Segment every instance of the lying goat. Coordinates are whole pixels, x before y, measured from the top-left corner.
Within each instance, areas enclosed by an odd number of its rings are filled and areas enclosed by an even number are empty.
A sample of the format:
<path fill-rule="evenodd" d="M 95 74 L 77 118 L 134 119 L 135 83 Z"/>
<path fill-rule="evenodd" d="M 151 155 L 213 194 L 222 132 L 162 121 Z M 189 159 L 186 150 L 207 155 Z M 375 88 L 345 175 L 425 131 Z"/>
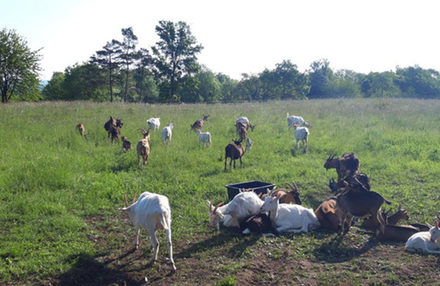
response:
<path fill-rule="evenodd" d="M 340 217 L 342 217 L 342 212 L 338 206 L 336 197 L 334 197 L 326 200 L 321 203 L 315 211 L 315 214 L 319 221 L 322 228 L 329 229 L 334 231 L 338 231 L 340 223 Z M 348 221 L 344 221 L 344 229 L 349 230 L 351 226 Z"/>
<path fill-rule="evenodd" d="M 261 212 L 270 212 L 270 218 L 273 225 L 277 232 L 295 232 L 293 233 L 307 232 L 319 227 L 319 223 L 318 219 L 314 213 L 312 209 L 308 209 L 300 205 L 290 204 L 280 204 L 279 202 L 280 194 L 278 197 L 274 197 L 270 196 L 266 197 L 264 203 L 261 208 Z"/>
<path fill-rule="evenodd" d="M 219 230 L 219 223 L 222 222 L 224 226 L 229 227 L 239 227 L 241 221 L 250 216 L 258 214 L 263 203 L 261 199 L 253 192 L 242 192 L 235 196 L 232 201 L 225 205 L 224 206 L 222 202 L 214 207 L 211 202 L 207 200 L 206 202 L 210 210 L 209 217 L 209 226 Z"/>
<path fill-rule="evenodd" d="M 406 210 L 401 208 L 400 204 L 397 210 L 394 214 L 390 215 L 389 214 L 390 210 L 386 212 L 382 211 L 382 216 L 387 225 L 397 225 L 400 220 L 407 220 L 410 218 L 409 217 Z M 367 229 L 376 229 L 379 225 L 377 221 L 371 217 L 365 218 L 361 226 Z"/>
<path fill-rule="evenodd" d="M 265 236 L 273 236 L 276 231 L 272 226 L 272 224 L 269 216 L 268 215 L 264 213 L 259 213 L 261 214 L 254 215 L 246 219 L 242 222 L 240 224 L 240 229 L 242 230 L 242 234 L 248 234 L 253 233 L 262 234 Z"/>
<path fill-rule="evenodd" d="M 230 170 L 233 162 L 234 169 L 236 167 L 235 162 L 235 160 L 239 159 L 240 161 L 240 166 L 242 166 L 242 158 L 247 151 L 251 149 L 253 141 L 249 138 L 246 138 L 246 148 L 245 148 L 241 145 L 242 141 L 241 140 L 237 141 L 235 139 L 233 143 L 228 144 L 225 148 L 225 160 L 224 165 L 225 165 L 224 169 L 226 172 L 227 160 L 229 157 L 230 159 Z"/>
<path fill-rule="evenodd" d="M 283 188 L 277 189 L 270 192 L 270 195 L 276 197 L 280 194 L 280 198 L 279 201 L 282 205 L 283 203 L 292 204 L 297 204 L 301 206 L 302 202 L 300 198 L 300 193 L 294 181 L 292 184 L 288 184 L 290 188 L 290 190 Z"/>
<path fill-rule="evenodd" d="M 143 192 L 135 203 L 136 193 L 132 203 L 129 207 L 126 198 L 126 196 L 124 196 L 126 207 L 119 210 L 127 211 L 131 222 L 135 225 L 136 233 L 135 248 L 138 249 L 139 245 L 139 240 L 140 228 L 144 227 L 150 236 L 153 248 L 153 255 L 150 263 L 154 263 L 157 259 L 159 248 L 159 242 L 156 235 L 156 231 L 161 229 L 165 230 L 167 239 L 168 249 L 171 266 L 171 271 L 176 271 L 173 255 L 171 233 L 171 210 L 169 204 L 168 198 L 165 196 L 148 192 Z"/>
<path fill-rule="evenodd" d="M 440 254 L 440 233 L 439 224 L 437 220 L 436 220 L 433 227 L 431 227 L 429 231 L 423 232 L 419 232 L 412 235 L 406 242 L 405 249 L 410 252 L 419 252 L 431 254 Z"/>

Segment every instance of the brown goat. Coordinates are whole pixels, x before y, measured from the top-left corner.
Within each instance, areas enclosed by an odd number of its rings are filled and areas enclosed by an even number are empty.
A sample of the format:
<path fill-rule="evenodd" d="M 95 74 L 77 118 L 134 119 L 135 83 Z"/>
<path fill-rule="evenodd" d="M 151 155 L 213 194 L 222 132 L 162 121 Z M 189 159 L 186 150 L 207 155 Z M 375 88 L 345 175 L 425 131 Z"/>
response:
<path fill-rule="evenodd" d="M 132 145 L 130 141 L 128 141 L 126 137 L 122 136 L 121 138 L 122 142 L 122 148 L 123 152 L 126 152 L 132 149 Z"/>
<path fill-rule="evenodd" d="M 370 215 L 373 217 L 373 220 L 377 220 L 382 232 L 385 226 L 385 222 L 382 216 L 380 209 L 383 203 L 392 204 L 386 200 L 379 194 L 375 192 L 371 191 L 366 191 L 362 189 L 356 188 L 356 186 L 350 186 L 347 190 L 337 196 L 337 202 L 341 212 L 339 215 L 339 221 L 338 234 L 346 233 L 349 229 L 343 229 L 344 223 L 345 222 L 347 213 L 349 213 L 350 217 L 347 224 L 351 224 L 352 216 L 360 217 L 364 217 Z"/>
<path fill-rule="evenodd" d="M 382 211 L 382 215 L 387 225 L 397 225 L 400 220 L 407 220 L 410 218 L 409 217 L 406 210 L 401 208 L 400 204 L 397 210 L 394 214 L 390 215 L 389 214 L 391 210 L 390 208 L 390 210 L 386 212 Z M 376 220 L 375 220 L 371 217 L 365 219 L 364 220 L 361 226 L 367 229 L 376 229 L 379 225 Z"/>
<path fill-rule="evenodd" d="M 405 226 L 386 224 L 383 231 L 380 231 L 380 229 L 376 229 L 375 234 L 378 240 L 383 241 L 403 242 L 407 241 L 409 237 L 418 232 L 421 230 L 413 226 L 407 225 Z"/>
<path fill-rule="evenodd" d="M 86 137 L 85 130 L 85 126 L 81 123 L 80 123 L 76 125 L 76 127 L 78 130 L 81 136 Z"/>
<path fill-rule="evenodd" d="M 290 188 L 289 190 L 284 188 L 277 189 L 271 192 L 270 195 L 276 197 L 277 197 L 279 193 L 280 195 L 279 203 L 292 204 L 297 204 L 301 206 L 302 202 L 300 198 L 300 193 L 294 181 L 292 184 L 287 184 Z"/>
<path fill-rule="evenodd" d="M 234 140 L 234 143 L 232 143 L 228 144 L 225 148 L 225 166 L 224 170 L 226 171 L 227 159 L 230 158 L 230 168 L 231 170 L 232 161 L 235 169 L 235 160 L 239 159 L 240 161 L 240 167 L 242 164 L 242 158 L 246 151 L 250 150 L 252 145 L 252 140 L 248 137 L 246 140 L 246 148 L 245 148 L 241 145 L 242 141 L 243 140 L 237 140 L 239 141 Z"/>
<path fill-rule="evenodd" d="M 329 187 L 333 192 L 337 192 L 342 189 L 343 189 L 349 185 L 358 185 L 365 190 L 369 191 L 371 187 L 369 177 L 364 173 L 358 173 L 351 177 L 347 177 L 337 182 L 335 182 L 333 178 L 329 180 Z"/>
<path fill-rule="evenodd" d="M 148 128 L 147 131 L 146 131 L 142 129 L 143 139 L 140 140 L 137 144 L 138 167 L 139 168 L 141 168 L 141 164 L 140 159 L 141 157 L 143 160 L 143 165 L 146 165 L 147 163 L 148 157 L 150 153 L 150 147 L 149 143 L 150 137 L 150 128 Z"/>
<path fill-rule="evenodd" d="M 340 223 L 339 219 L 342 215 L 342 212 L 338 206 L 336 198 L 330 198 L 330 199 L 323 201 L 318 207 L 315 211 L 315 215 L 316 215 L 320 223 L 321 227 L 335 231 L 338 231 Z M 348 231 L 351 226 L 348 221 L 344 221 L 344 228 Z"/>
<path fill-rule="evenodd" d="M 246 124 L 242 122 L 237 122 L 235 126 L 236 126 L 236 130 L 238 135 L 241 141 L 246 139 L 248 134 L 246 126 Z"/>
<path fill-rule="evenodd" d="M 111 139 L 113 143 L 114 138 L 115 139 L 119 140 L 121 131 L 120 132 L 121 127 L 122 129 L 123 123 L 121 119 L 114 119 L 111 115 L 110 118 L 104 125 L 105 130 L 108 132 L 108 138 L 112 138 Z"/>
<path fill-rule="evenodd" d="M 327 170 L 331 168 L 335 168 L 338 176 L 338 182 L 345 178 L 349 177 L 353 177 L 355 174 L 359 173 L 360 162 L 358 158 L 352 153 L 345 153 L 339 158 L 334 158 L 337 154 L 330 155 L 326 161 L 324 166 Z"/>
<path fill-rule="evenodd" d="M 201 130 L 203 128 L 204 124 L 204 122 L 208 120 L 209 115 L 203 115 L 203 118 L 201 119 L 196 120 L 191 126 L 191 130 L 195 130 L 197 129 Z"/>

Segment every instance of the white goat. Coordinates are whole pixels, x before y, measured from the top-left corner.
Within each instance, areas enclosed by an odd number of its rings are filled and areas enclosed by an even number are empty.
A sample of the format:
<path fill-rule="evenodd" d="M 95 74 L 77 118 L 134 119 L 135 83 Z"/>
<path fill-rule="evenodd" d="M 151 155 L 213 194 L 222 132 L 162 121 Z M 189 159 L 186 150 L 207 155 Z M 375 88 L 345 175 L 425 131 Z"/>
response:
<path fill-rule="evenodd" d="M 261 212 L 270 212 L 270 217 L 273 227 L 279 232 L 295 232 L 293 233 L 307 232 L 319 227 L 320 225 L 319 221 L 312 209 L 308 209 L 300 205 L 292 204 L 280 204 L 279 201 L 280 195 L 276 196 L 278 197 L 267 196 L 261 208 Z"/>
<path fill-rule="evenodd" d="M 439 225 L 438 221 L 435 221 L 434 225 L 429 231 L 419 232 L 412 235 L 406 242 L 405 249 L 410 252 L 419 252 L 431 254 L 440 254 L 440 232 Z"/>
<path fill-rule="evenodd" d="M 293 126 L 296 125 L 308 127 L 310 128 L 311 126 L 311 124 L 307 122 L 302 118 L 304 117 L 298 116 L 293 116 L 295 115 L 290 116 L 288 112 L 287 115 L 287 121 L 289 129 Z"/>
<path fill-rule="evenodd" d="M 174 126 L 173 123 L 169 123 L 167 127 L 163 128 L 162 133 L 162 137 L 163 143 L 169 143 L 171 142 L 172 134 L 172 130 Z"/>
<path fill-rule="evenodd" d="M 232 201 L 225 205 L 221 203 L 214 207 L 210 201 L 205 201 L 210 209 L 209 218 L 209 226 L 219 230 L 219 223 L 222 222 L 224 226 L 229 227 L 240 227 L 240 221 L 250 216 L 258 214 L 263 203 L 256 193 L 251 191 L 252 192 L 243 192 L 238 194 L 234 197 Z"/>
<path fill-rule="evenodd" d="M 149 118 L 146 122 L 148 127 L 154 130 L 158 130 L 160 126 L 160 117 L 151 117 L 153 118 Z"/>
<path fill-rule="evenodd" d="M 126 207 L 119 210 L 128 211 L 129 217 L 131 221 L 135 226 L 137 234 L 135 244 L 135 248 L 137 249 L 139 245 L 139 240 L 140 228 L 141 226 L 145 228 L 149 234 L 151 238 L 153 249 L 153 255 L 150 263 L 154 263 L 157 259 L 159 248 L 159 242 L 156 235 L 156 231 L 161 229 L 165 230 L 167 238 L 169 257 L 171 265 L 171 270 L 175 271 L 176 269 L 173 257 L 171 234 L 171 212 L 168 199 L 166 196 L 148 192 L 143 192 L 135 203 L 136 193 L 134 197 L 132 205 L 128 206 L 125 194 L 124 196 Z"/>
<path fill-rule="evenodd" d="M 204 144 L 205 145 L 210 145 L 211 143 L 211 136 L 210 132 L 203 132 L 199 129 L 197 129 L 194 131 L 198 134 L 199 140 L 199 142 Z"/>
<path fill-rule="evenodd" d="M 303 152 L 305 153 L 307 152 L 308 144 L 308 137 L 310 133 L 310 132 L 307 127 L 299 127 L 298 125 L 294 125 L 294 129 L 296 142 L 296 146 L 297 150 L 299 150 L 299 146 L 300 140 L 303 144 Z"/>

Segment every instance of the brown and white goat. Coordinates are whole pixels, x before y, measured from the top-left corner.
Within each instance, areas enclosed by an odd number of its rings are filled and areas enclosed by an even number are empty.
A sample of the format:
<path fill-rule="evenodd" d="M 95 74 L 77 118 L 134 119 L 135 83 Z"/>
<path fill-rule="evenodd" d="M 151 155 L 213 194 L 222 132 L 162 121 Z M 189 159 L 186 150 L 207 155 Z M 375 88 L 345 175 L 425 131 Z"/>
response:
<path fill-rule="evenodd" d="M 279 202 L 281 203 L 292 204 L 297 204 L 301 206 L 302 202 L 300 198 L 300 194 L 298 188 L 295 183 L 294 181 L 292 184 L 287 185 L 291 188 L 289 189 L 283 188 L 277 189 L 271 192 L 270 191 L 270 195 L 276 197 L 281 193 Z"/>
<path fill-rule="evenodd" d="M 324 166 L 327 170 L 331 168 L 335 168 L 338 176 L 338 182 L 343 179 L 348 177 L 352 177 L 359 172 L 360 162 L 358 158 L 352 153 L 345 153 L 339 158 L 334 158 L 337 154 L 330 155 L 326 161 Z"/>
<path fill-rule="evenodd" d="M 81 123 L 80 123 L 76 125 L 76 127 L 78 130 L 81 136 L 86 137 L 85 130 L 85 126 Z"/>
<path fill-rule="evenodd" d="M 150 152 L 150 147 L 149 143 L 150 137 L 150 129 L 149 127 L 146 131 L 142 129 L 143 139 L 140 140 L 137 144 L 137 150 L 138 164 L 138 168 L 141 168 L 141 164 L 140 160 L 142 157 L 143 163 L 143 165 L 146 165 Z"/>
<path fill-rule="evenodd" d="M 342 212 L 338 206 L 336 198 L 329 198 L 320 204 L 315 211 L 315 215 L 316 215 L 320 223 L 321 227 L 335 231 L 338 231 L 340 223 L 340 217 L 342 216 Z M 344 221 L 344 228 L 348 231 L 351 226 L 348 221 Z"/>
<path fill-rule="evenodd" d="M 132 149 L 132 145 L 130 141 L 128 141 L 126 137 L 122 136 L 121 138 L 122 142 L 122 148 L 123 152 L 126 152 Z"/>
<path fill-rule="evenodd" d="M 237 122 L 235 126 L 236 126 L 236 131 L 240 139 L 241 140 L 245 140 L 247 137 L 248 133 L 245 124 L 241 122 Z"/>
<path fill-rule="evenodd" d="M 238 140 L 238 141 L 234 140 L 234 143 L 232 143 L 228 144 L 225 148 L 225 165 L 224 170 L 226 170 L 227 160 L 229 157 L 230 159 L 230 168 L 231 170 L 232 163 L 232 161 L 235 169 L 235 160 L 239 159 L 240 161 L 240 167 L 242 164 L 242 158 L 245 153 L 252 148 L 252 141 L 250 138 L 246 138 L 246 145 L 245 149 L 242 145 L 241 146 L 242 140 Z"/>
<path fill-rule="evenodd" d="M 191 130 L 195 130 L 197 129 L 201 130 L 203 128 L 204 124 L 204 122 L 208 120 L 209 115 L 203 115 L 203 118 L 201 119 L 196 120 L 191 126 Z"/>

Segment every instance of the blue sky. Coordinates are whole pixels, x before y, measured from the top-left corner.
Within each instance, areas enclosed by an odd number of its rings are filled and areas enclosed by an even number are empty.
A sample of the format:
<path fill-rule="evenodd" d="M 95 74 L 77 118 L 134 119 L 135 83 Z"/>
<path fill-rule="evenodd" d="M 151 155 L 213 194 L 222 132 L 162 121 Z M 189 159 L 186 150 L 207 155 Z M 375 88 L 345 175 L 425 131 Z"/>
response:
<path fill-rule="evenodd" d="M 139 39 L 138 47 L 150 48 L 158 39 L 155 33 L 155 27 L 159 20 L 184 21 L 189 24 L 193 34 L 204 49 L 199 56 L 199 62 L 215 72 L 221 72 L 239 80 L 242 73 L 256 74 L 267 68 L 271 69 L 283 60 L 290 60 L 304 72 L 313 61 L 324 58 L 328 59 L 333 69 L 349 69 L 359 72 L 394 70 L 396 66 L 404 67 L 418 65 L 424 68 L 433 68 L 440 71 L 440 39 L 438 32 L 440 25 L 440 1 L 374 0 L 367 1 L 349 0 L 309 0 L 305 1 L 288 0 L 282 1 L 240 0 L 206 1 L 190 0 L 126 0 L 122 1 L 110 0 L 0 0 L 1 11 L 0 28 L 14 29 L 25 38 L 32 49 L 42 48 L 41 79 L 50 79 L 54 71 L 62 71 L 69 66 L 86 61 L 109 40 L 121 38 L 121 29 L 131 26 Z"/>

